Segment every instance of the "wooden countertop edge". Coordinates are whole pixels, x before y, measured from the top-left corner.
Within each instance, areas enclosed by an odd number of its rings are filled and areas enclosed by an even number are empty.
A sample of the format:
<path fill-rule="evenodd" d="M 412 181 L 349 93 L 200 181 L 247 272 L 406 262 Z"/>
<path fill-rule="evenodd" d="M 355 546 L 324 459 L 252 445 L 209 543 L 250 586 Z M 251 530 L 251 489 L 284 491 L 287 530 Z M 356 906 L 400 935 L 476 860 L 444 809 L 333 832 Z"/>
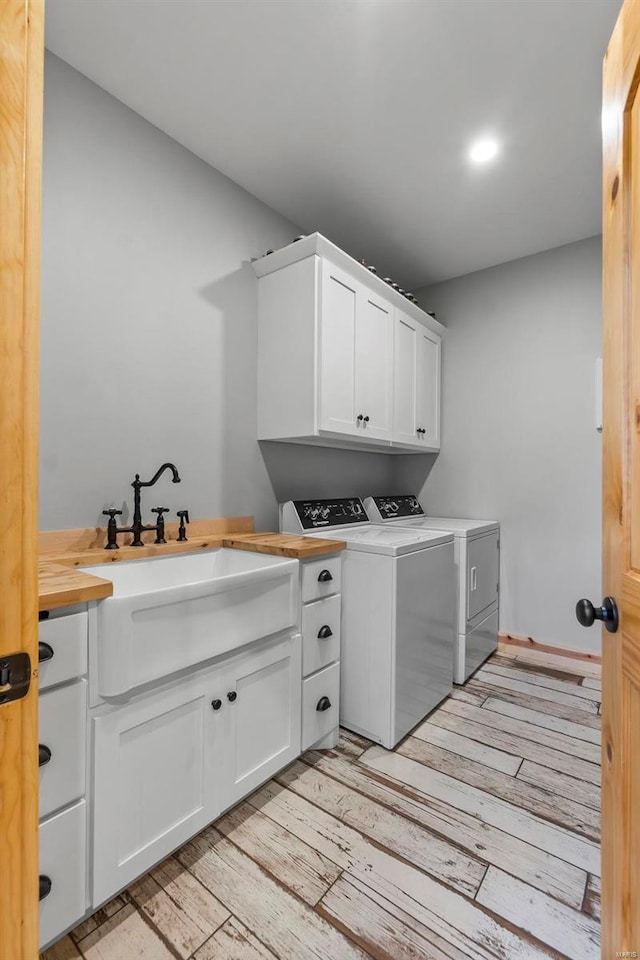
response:
<path fill-rule="evenodd" d="M 57 554 L 45 554 L 40 557 L 39 602 L 40 610 L 47 610 L 111 596 L 113 591 L 112 581 L 75 569 L 81 566 L 94 566 L 108 563 L 193 552 L 224 547 L 295 559 L 303 559 L 338 552 L 345 548 L 346 544 L 342 541 L 314 538 L 304 542 L 308 538 L 267 532 L 261 533 L 239 532 L 231 535 L 211 535 L 191 538 L 186 542 L 171 541 L 164 545 L 146 545 L 142 547 L 121 547 L 117 552 L 94 548 L 81 551 L 73 551 Z"/>

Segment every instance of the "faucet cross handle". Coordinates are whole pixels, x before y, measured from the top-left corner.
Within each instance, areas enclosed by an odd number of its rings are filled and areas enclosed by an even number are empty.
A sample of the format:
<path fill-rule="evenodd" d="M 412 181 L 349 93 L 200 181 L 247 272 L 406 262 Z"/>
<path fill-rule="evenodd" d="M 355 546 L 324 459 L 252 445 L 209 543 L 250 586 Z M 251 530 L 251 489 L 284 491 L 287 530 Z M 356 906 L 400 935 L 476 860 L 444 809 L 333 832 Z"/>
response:
<path fill-rule="evenodd" d="M 156 507 L 151 510 L 152 513 L 156 513 L 158 516 L 158 520 L 156 526 L 157 535 L 154 544 L 166 544 L 165 533 L 165 523 L 163 515 L 164 513 L 168 512 L 169 508 L 163 507 Z"/>
<path fill-rule="evenodd" d="M 114 520 L 115 516 L 122 515 L 123 511 L 119 509 L 110 508 L 102 511 L 102 515 L 109 516 L 111 520 Z"/>
<path fill-rule="evenodd" d="M 188 524 L 190 522 L 189 518 L 189 514 L 188 510 L 185 509 L 177 511 L 177 515 L 180 519 L 180 522 L 177 540 L 180 542 L 187 542 L 186 529 L 185 524 Z"/>
<path fill-rule="evenodd" d="M 103 515 L 108 516 L 109 520 L 107 526 L 107 542 L 105 549 L 111 550 L 118 549 L 117 538 L 118 529 L 115 517 L 121 515 L 123 511 L 115 508 L 109 508 L 102 511 Z"/>

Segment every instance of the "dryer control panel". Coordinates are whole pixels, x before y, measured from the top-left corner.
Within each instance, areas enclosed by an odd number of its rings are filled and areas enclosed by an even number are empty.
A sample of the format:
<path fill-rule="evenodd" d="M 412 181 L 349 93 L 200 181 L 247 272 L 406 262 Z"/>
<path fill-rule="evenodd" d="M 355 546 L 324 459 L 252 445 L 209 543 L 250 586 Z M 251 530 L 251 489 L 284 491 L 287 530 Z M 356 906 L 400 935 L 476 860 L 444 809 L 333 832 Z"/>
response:
<path fill-rule="evenodd" d="M 372 498 L 379 513 L 381 518 L 385 520 L 409 518 L 419 516 L 424 516 L 424 512 L 420 504 L 414 495 L 401 495 L 397 496 L 377 496 Z"/>
<path fill-rule="evenodd" d="M 335 526 L 341 526 L 352 523 L 364 523 L 369 521 L 361 499 L 357 498 L 342 498 L 336 499 L 298 500 L 292 502 L 302 530 L 318 529 Z"/>

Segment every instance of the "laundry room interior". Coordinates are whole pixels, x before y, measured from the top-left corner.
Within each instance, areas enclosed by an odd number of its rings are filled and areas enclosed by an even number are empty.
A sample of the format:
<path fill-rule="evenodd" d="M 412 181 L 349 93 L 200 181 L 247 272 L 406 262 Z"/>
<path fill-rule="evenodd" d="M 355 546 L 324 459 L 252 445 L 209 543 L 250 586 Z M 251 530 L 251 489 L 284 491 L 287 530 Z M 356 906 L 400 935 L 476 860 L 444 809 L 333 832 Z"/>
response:
<path fill-rule="evenodd" d="M 40 657 L 40 947 L 44 960 L 253 960 L 553 957 L 586 960 L 600 956 L 600 623 L 613 620 L 602 591 L 602 61 L 621 9 L 620 0 L 295 0 L 47 0 L 45 20 L 39 431 Z"/>

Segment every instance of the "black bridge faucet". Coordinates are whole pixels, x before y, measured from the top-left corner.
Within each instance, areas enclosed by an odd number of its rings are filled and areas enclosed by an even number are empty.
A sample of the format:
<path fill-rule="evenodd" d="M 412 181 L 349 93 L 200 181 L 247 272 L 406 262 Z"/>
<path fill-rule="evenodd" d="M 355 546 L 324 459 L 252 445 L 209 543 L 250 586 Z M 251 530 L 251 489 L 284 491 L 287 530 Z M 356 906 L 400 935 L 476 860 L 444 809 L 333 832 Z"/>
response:
<path fill-rule="evenodd" d="M 152 487 L 167 469 L 172 472 L 172 483 L 180 483 L 180 477 L 174 464 L 169 462 L 162 464 L 150 481 L 141 481 L 139 474 L 136 474 L 132 485 L 134 489 L 134 507 L 132 525 L 127 527 L 118 527 L 115 517 L 122 514 L 122 510 L 110 509 L 103 510 L 103 514 L 110 517 L 107 527 L 108 541 L 105 549 L 118 549 L 117 537 L 118 533 L 132 533 L 133 537 L 130 546 L 143 546 L 142 533 L 146 531 L 156 531 L 156 536 L 155 544 L 165 544 L 165 523 L 163 515 L 169 508 L 163 507 L 152 508 L 152 512 L 159 514 L 157 524 L 143 524 L 141 513 L 141 497 L 140 492 L 142 487 Z"/>

